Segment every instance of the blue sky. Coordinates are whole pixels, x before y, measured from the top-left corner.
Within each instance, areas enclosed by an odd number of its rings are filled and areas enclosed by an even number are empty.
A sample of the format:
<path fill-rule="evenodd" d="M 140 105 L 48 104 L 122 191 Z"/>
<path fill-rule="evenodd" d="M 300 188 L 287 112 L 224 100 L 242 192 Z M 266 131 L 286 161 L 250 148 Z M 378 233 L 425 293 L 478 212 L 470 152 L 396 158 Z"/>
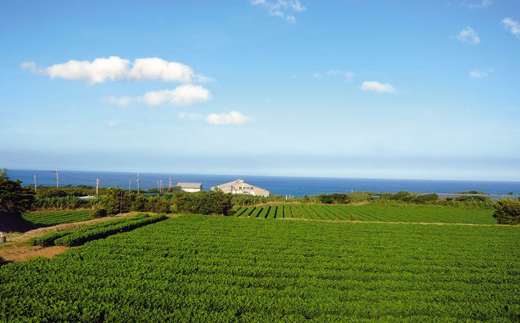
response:
<path fill-rule="evenodd" d="M 314 176 L 368 178 L 500 180 L 520 181 L 520 2 L 492 0 L 442 1 L 309 1 L 305 0 L 201 1 L 13 1 L 0 2 L 0 167 L 15 169 L 54 169 L 257 175 Z"/>

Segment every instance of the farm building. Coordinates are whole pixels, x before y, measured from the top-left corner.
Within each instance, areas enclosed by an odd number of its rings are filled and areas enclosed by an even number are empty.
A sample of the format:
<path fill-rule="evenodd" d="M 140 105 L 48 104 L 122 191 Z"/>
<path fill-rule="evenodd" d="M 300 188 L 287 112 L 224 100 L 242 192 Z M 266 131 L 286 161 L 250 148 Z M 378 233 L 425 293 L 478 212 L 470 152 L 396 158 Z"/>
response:
<path fill-rule="evenodd" d="M 211 188 L 212 191 L 218 189 L 225 193 L 238 194 L 246 194 L 256 196 L 263 196 L 268 197 L 270 194 L 270 192 L 264 189 L 246 183 L 241 179 L 234 180 L 236 181 L 216 186 Z"/>
<path fill-rule="evenodd" d="M 180 187 L 182 191 L 189 192 L 200 192 L 202 189 L 202 184 L 200 183 L 177 183 L 176 187 L 177 186 Z"/>

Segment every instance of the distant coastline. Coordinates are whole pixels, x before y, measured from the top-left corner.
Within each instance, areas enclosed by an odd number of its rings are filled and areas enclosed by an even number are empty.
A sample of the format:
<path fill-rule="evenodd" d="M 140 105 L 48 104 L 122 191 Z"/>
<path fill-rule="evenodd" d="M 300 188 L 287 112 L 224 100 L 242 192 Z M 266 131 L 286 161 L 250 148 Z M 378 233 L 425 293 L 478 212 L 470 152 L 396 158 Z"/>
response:
<path fill-rule="evenodd" d="M 288 195 L 298 197 L 330 193 L 345 193 L 356 191 L 387 192 L 392 193 L 404 190 L 409 192 L 426 193 L 455 193 L 465 191 L 481 191 L 491 195 L 505 195 L 509 193 L 520 194 L 520 182 L 436 180 L 365 179 L 326 178 L 306 177 L 253 176 L 225 175 L 178 174 L 156 173 L 140 173 L 141 188 L 146 189 L 157 187 L 158 181 L 162 180 L 164 188 L 168 186 L 171 179 L 172 186 L 180 182 L 193 182 L 202 183 L 203 189 L 208 190 L 214 186 L 241 178 L 253 184 L 266 189 L 277 195 Z M 123 172 L 75 171 L 59 170 L 59 185 L 84 185 L 95 186 L 97 178 L 101 187 L 137 188 L 137 173 Z M 12 179 L 21 180 L 24 185 L 33 185 L 36 174 L 37 185 L 52 186 L 56 185 L 56 175 L 54 170 L 28 170 L 8 169 L 8 176 Z"/>

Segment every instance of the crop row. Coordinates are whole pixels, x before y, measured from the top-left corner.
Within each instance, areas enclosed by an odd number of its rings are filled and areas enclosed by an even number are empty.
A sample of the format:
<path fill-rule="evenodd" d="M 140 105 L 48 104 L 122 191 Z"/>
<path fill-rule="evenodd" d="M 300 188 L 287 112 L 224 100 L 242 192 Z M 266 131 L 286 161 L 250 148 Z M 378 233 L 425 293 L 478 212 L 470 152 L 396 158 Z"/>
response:
<path fill-rule="evenodd" d="M 484 224 L 492 224 L 496 223 L 492 216 L 492 211 L 488 210 L 470 209 L 461 209 L 450 207 L 437 206 L 427 207 L 415 207 L 377 206 L 372 205 L 364 206 L 332 205 L 308 204 L 279 204 L 259 206 L 241 207 L 236 210 L 235 216 L 239 217 L 262 218 L 297 218 L 322 220 L 367 221 L 400 222 L 409 222 L 416 223 L 420 222 L 431 223 L 461 223 Z"/>
<path fill-rule="evenodd" d="M 150 219 L 165 219 L 165 216 L 149 217 L 145 214 L 140 214 L 135 216 L 96 224 L 83 227 L 73 230 L 52 232 L 39 237 L 33 238 L 29 240 L 30 245 L 39 246 L 47 246 L 60 245 L 67 246 L 78 245 L 88 241 L 98 239 L 116 233 L 130 230 L 136 227 L 137 223 L 137 227 L 155 222 L 155 220 L 150 222 Z"/>
<path fill-rule="evenodd" d="M 520 316 L 520 251 L 516 247 L 520 242 L 519 228 L 505 227 L 396 225 L 354 223 L 326 223 L 318 221 L 244 221 L 231 217 L 183 216 L 88 244 L 49 260 L 40 259 L 25 263 L 9 264 L 0 269 L 0 321 L 29 321 L 194 322 L 290 322 L 369 321 L 481 321 L 516 322 Z"/>
<path fill-rule="evenodd" d="M 32 212 L 24 214 L 23 217 L 25 220 L 30 222 L 41 227 L 52 226 L 60 224 L 76 222 L 85 221 L 91 219 L 92 211 L 86 211 L 76 211 L 40 212 Z"/>

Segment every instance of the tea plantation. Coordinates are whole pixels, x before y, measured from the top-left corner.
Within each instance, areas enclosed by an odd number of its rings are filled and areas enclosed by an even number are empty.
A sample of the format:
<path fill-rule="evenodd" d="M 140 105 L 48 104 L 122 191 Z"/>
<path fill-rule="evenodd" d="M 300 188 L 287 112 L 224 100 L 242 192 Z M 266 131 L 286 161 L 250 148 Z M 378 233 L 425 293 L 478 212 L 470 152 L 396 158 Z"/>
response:
<path fill-rule="evenodd" d="M 13 322 L 334 322 L 360 321 L 421 322 L 477 322 L 482 321 L 519 322 L 520 315 L 520 227 L 361 223 L 314 221 L 290 221 L 248 220 L 237 217 L 195 216 L 188 215 L 153 224 L 125 233 L 121 233 L 74 248 L 50 260 L 42 259 L 5 265 L 0 270 L 0 321 Z"/>

